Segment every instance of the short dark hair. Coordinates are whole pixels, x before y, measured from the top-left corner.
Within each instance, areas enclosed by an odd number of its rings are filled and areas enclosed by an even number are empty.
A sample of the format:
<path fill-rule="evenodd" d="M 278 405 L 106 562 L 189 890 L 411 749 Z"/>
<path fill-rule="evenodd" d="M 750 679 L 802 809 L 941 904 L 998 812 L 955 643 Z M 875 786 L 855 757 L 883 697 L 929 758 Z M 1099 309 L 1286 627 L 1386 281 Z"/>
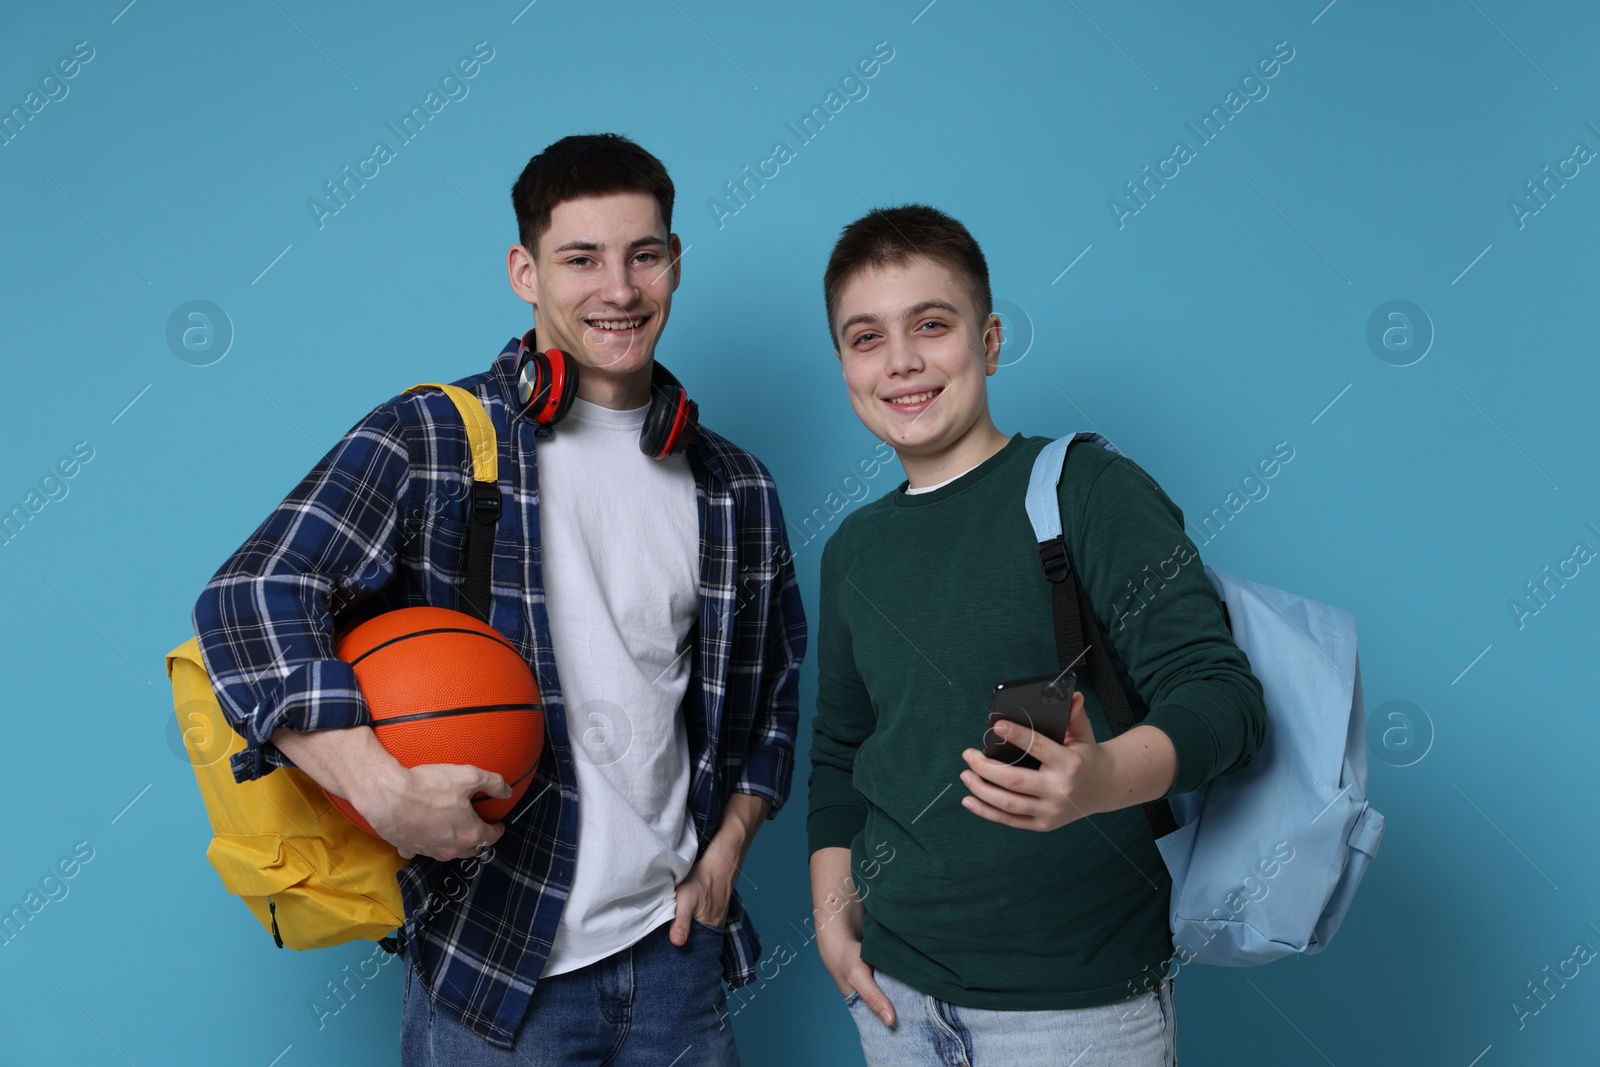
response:
<path fill-rule="evenodd" d="M 921 255 L 952 270 L 966 284 L 975 303 L 980 322 L 992 312 L 992 297 L 986 261 L 980 246 L 962 223 L 929 205 L 909 204 L 875 209 L 843 228 L 829 258 L 823 281 L 830 337 L 833 337 L 837 304 L 842 288 L 863 269 L 901 263 Z"/>
<path fill-rule="evenodd" d="M 548 230 L 554 208 L 562 202 L 576 198 L 634 191 L 651 194 L 656 200 L 664 224 L 670 232 L 675 189 L 661 161 L 630 139 L 613 133 L 571 135 L 553 143 L 531 158 L 512 187 L 511 195 L 518 226 L 520 243 L 533 253 L 540 237 Z"/>

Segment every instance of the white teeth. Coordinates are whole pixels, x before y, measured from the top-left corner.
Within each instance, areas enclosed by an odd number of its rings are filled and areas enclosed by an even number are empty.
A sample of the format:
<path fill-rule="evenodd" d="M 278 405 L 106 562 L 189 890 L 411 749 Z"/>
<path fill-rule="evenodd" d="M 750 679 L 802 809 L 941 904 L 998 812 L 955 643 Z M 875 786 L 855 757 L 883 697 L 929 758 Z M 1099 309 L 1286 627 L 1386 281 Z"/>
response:
<path fill-rule="evenodd" d="M 589 320 L 590 325 L 595 328 L 607 330 L 620 330 L 636 328 L 642 324 L 643 319 L 634 319 L 612 320 Z"/>
<path fill-rule="evenodd" d="M 936 395 L 937 389 L 924 392 L 890 399 L 890 403 L 898 405 L 911 405 L 923 402 L 932 398 Z"/>

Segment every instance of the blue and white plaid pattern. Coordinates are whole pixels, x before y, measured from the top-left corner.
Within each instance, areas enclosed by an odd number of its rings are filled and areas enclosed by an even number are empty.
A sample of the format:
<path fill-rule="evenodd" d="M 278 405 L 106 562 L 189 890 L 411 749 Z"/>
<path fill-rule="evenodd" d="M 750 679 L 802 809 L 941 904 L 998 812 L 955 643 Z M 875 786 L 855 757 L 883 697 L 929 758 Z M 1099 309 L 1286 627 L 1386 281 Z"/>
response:
<path fill-rule="evenodd" d="M 363 725 L 371 720 L 350 667 L 334 656 L 333 626 L 409 605 L 459 606 L 471 471 L 465 429 L 448 397 L 436 389 L 395 397 L 366 416 L 325 456 L 208 583 L 193 612 L 201 653 L 225 713 L 248 745 L 231 764 L 239 781 L 291 764 L 267 739 L 280 726 L 302 731 Z M 534 671 L 545 703 L 548 742 L 532 782 L 487 860 L 445 863 L 418 856 L 398 874 L 406 909 L 406 953 L 436 1003 L 497 1047 L 510 1047 L 551 947 L 575 867 L 577 816 L 573 753 L 550 640 L 541 563 L 535 439 L 549 435 L 516 409 L 514 376 L 519 341 L 512 339 L 488 371 L 456 382 L 481 398 L 498 435 L 502 507 L 492 568 L 491 623 L 517 646 Z M 693 764 L 689 800 L 702 848 L 718 824 L 725 799 L 733 790 L 765 797 L 775 814 L 789 793 L 797 718 L 797 681 L 807 633 L 776 490 L 768 470 L 749 453 L 702 427 L 689 447 L 700 521 L 700 607 L 691 677 L 683 706 Z M 723 953 L 724 975 L 734 988 L 752 981 L 761 943 L 735 891 L 730 904 Z"/>

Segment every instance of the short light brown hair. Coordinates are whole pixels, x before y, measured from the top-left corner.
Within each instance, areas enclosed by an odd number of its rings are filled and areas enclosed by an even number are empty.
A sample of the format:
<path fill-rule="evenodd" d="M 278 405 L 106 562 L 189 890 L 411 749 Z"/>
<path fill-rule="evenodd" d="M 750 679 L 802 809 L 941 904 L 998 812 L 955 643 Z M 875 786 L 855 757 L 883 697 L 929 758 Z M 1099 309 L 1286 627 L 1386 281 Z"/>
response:
<path fill-rule="evenodd" d="M 961 222 L 927 205 L 911 204 L 875 209 L 843 228 L 829 258 L 823 281 L 830 336 L 838 347 L 834 330 L 839 296 L 844 286 L 864 269 L 905 262 L 920 255 L 950 269 L 969 289 L 980 325 L 992 311 L 993 302 L 986 261 L 980 246 Z"/>

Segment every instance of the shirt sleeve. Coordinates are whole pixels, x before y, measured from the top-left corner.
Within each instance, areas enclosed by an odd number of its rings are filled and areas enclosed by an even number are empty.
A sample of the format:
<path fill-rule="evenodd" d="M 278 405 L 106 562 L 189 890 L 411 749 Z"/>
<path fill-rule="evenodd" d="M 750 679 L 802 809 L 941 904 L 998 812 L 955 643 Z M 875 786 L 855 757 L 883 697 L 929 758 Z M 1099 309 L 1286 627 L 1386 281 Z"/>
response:
<path fill-rule="evenodd" d="M 791 787 L 798 720 L 798 677 L 807 642 L 806 623 L 781 509 L 775 489 L 766 490 L 767 527 L 770 532 L 770 575 L 764 567 L 759 578 L 769 583 L 768 606 L 756 712 L 744 766 L 734 786 L 735 791 L 756 795 L 769 800 L 768 818 L 774 818 L 788 796 Z"/>
<path fill-rule="evenodd" d="M 821 603 L 818 626 L 818 690 L 816 715 L 813 722 L 807 829 L 809 852 L 829 847 L 849 847 L 865 826 L 868 813 L 866 798 L 853 786 L 853 771 L 857 750 L 875 729 L 876 716 L 864 683 L 855 665 L 849 628 L 838 611 L 838 588 L 841 582 L 837 532 L 824 547 L 821 565 Z"/>
<path fill-rule="evenodd" d="M 247 746 L 231 760 L 235 778 L 242 783 L 293 763 L 267 739 L 280 727 L 304 731 L 365 725 L 371 720 L 351 667 L 334 655 L 334 610 L 353 605 L 380 589 L 394 572 L 401 506 L 410 486 L 410 462 L 401 424 L 391 405 L 384 405 L 352 428 L 227 560 L 203 590 L 192 613 L 201 655 L 225 715 Z"/>
<path fill-rule="evenodd" d="M 1220 601 L 1204 570 L 1198 551 L 1184 530 L 1181 511 L 1142 469 L 1118 455 L 1104 465 L 1085 494 L 1076 513 L 1083 516 L 1071 554 L 1102 631 L 1135 690 L 1149 709 L 1143 722 L 1163 730 L 1173 742 L 1178 766 L 1168 796 L 1192 790 L 1211 778 L 1245 767 L 1262 745 L 1267 723 L 1262 687 L 1228 630 Z M 1069 451 L 1068 463 L 1079 450 L 1096 452 L 1080 444 Z"/>

